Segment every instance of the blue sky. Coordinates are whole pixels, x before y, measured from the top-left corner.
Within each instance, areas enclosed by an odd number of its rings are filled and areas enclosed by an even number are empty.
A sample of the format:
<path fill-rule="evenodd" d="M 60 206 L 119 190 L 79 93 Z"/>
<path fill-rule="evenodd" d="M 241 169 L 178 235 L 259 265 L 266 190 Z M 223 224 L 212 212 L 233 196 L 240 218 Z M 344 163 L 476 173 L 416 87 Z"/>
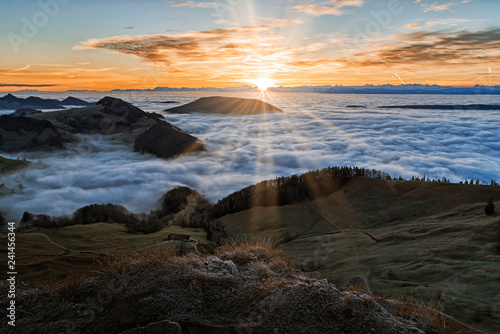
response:
<path fill-rule="evenodd" d="M 219 0 L 193 1 L 182 0 L 114 1 L 43 0 L 39 1 L 3 1 L 0 16 L 2 61 L 0 69 L 0 89 L 17 84 L 47 84 L 49 90 L 80 89 L 147 88 L 158 86 L 234 86 L 251 83 L 264 77 L 280 85 L 300 85 L 341 84 L 345 85 L 415 83 L 454 85 L 497 84 L 500 59 L 500 29 L 497 24 L 500 2 L 492 0 L 335 0 L 313 1 L 291 0 Z"/>

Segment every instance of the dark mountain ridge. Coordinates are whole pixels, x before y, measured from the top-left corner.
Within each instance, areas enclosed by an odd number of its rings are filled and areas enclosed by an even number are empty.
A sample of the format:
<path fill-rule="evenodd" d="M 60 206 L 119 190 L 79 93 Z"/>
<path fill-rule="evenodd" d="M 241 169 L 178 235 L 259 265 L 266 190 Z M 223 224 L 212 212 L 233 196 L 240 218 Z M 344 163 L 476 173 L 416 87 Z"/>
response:
<path fill-rule="evenodd" d="M 191 113 L 223 114 L 226 115 L 251 115 L 267 113 L 283 112 L 282 110 L 268 103 L 255 99 L 248 99 L 229 97 L 212 96 L 214 97 L 204 97 L 184 105 L 167 109 L 165 111 L 172 113 L 182 114 Z"/>
<path fill-rule="evenodd" d="M 15 96 L 11 94 L 8 94 L 0 98 L 0 109 L 14 109 L 16 110 L 21 108 L 44 109 L 65 109 L 64 105 L 65 106 L 71 105 L 72 106 L 88 106 L 93 104 L 77 98 L 71 97 L 71 96 L 61 101 L 54 99 L 45 99 L 38 97 L 31 96 L 27 98 L 20 98 Z"/>
<path fill-rule="evenodd" d="M 173 126 L 164 120 L 163 116 L 155 113 L 148 113 L 123 100 L 111 97 L 105 97 L 93 105 L 85 107 L 33 114 L 21 117 L 9 115 L 2 116 L 0 124 L 0 151 L 14 152 L 19 151 L 30 151 L 68 148 L 70 144 L 80 142 L 74 134 L 91 134 L 114 135 L 125 142 L 131 144 L 136 152 L 150 153 L 166 159 L 182 154 L 204 149 L 203 143 L 194 137 Z"/>

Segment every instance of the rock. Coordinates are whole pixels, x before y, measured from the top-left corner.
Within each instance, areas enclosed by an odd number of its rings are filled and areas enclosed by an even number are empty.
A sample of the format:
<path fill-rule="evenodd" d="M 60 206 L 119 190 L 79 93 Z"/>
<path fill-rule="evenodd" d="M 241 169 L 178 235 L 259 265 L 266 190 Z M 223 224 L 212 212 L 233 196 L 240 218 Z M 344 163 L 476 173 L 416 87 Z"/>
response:
<path fill-rule="evenodd" d="M 191 153 L 197 151 L 204 151 L 205 147 L 201 141 L 166 122 L 159 122 L 137 137 L 134 146 L 134 152 L 150 153 L 162 158 L 168 159 L 181 154 Z"/>
<path fill-rule="evenodd" d="M 180 114 L 193 113 L 221 114 L 230 115 L 249 115 L 269 113 L 279 112 L 283 112 L 282 110 L 268 103 L 255 99 L 248 99 L 228 97 L 213 96 L 215 97 L 204 97 L 190 103 L 180 106 L 164 110 L 168 112 Z"/>
<path fill-rule="evenodd" d="M 205 264 L 206 269 L 210 272 L 215 272 L 220 273 L 227 272 L 234 276 L 238 276 L 239 274 L 237 267 L 232 260 L 228 260 L 224 261 L 215 256 L 211 256 L 213 257 L 209 257 Z"/>
<path fill-rule="evenodd" d="M 429 313 L 406 313 L 397 310 L 402 301 L 393 301 L 354 292 L 334 292 L 325 282 L 298 276 L 290 270 L 274 273 L 270 270 L 262 274 L 275 260 L 284 261 L 274 251 L 269 253 L 268 262 L 258 258 L 251 258 L 244 264 L 233 266 L 237 259 L 245 254 L 247 247 L 234 250 L 225 261 L 215 256 L 197 256 L 192 254 L 182 257 L 173 256 L 121 257 L 107 269 L 91 270 L 84 275 L 72 279 L 43 285 L 27 286 L 20 282 L 16 283 L 16 308 L 32 310 L 16 320 L 16 329 L 9 332 L 30 333 L 119 333 L 124 334 L 189 333 L 217 334 L 230 333 L 342 333 L 350 334 L 367 333 L 407 334 L 412 333 L 441 333 L 436 316 Z M 5 292 L 9 290 L 9 282 L 3 280 L 0 284 L 0 291 Z M 8 300 L 4 298 L 0 300 L 0 307 L 7 308 Z M 8 328 L 5 316 L 0 322 L 1 328 Z M 237 275 L 229 274 L 236 267 Z"/>

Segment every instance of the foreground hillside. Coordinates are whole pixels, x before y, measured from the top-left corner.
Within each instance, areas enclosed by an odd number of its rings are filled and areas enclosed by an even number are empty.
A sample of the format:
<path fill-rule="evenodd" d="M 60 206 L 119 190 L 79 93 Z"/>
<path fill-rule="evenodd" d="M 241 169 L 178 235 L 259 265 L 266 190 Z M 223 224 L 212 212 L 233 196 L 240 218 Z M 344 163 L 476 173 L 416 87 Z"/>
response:
<path fill-rule="evenodd" d="M 387 295 L 412 297 L 440 307 L 443 312 L 476 328 L 481 328 L 491 332 L 500 329 L 500 293 L 498 287 L 500 272 L 500 219 L 498 215 L 485 216 L 484 209 L 489 198 L 500 198 L 500 186 L 466 185 L 430 182 L 392 181 L 364 178 L 357 178 L 351 180 L 336 192 L 324 198 L 291 205 L 268 207 L 257 207 L 222 217 L 221 220 L 229 237 L 246 236 L 270 236 L 284 239 L 284 253 L 296 262 L 297 266 L 306 271 L 321 271 L 321 276 L 341 285 L 349 275 L 366 275 L 372 291 Z"/>
<path fill-rule="evenodd" d="M 5 316 L 1 321 L 2 328 L 9 328 L 6 332 L 41 333 L 219 333 L 415 333 L 440 333 L 447 323 L 438 314 L 393 300 L 386 300 L 355 292 L 341 292 L 325 280 L 309 279 L 296 273 L 292 268 L 268 241 L 234 246 L 228 245 L 218 248 L 214 256 L 189 255 L 180 257 L 164 252 L 154 252 L 144 255 L 119 258 L 86 275 L 73 277 L 47 285 L 36 287 L 18 286 L 17 308 L 19 314 L 15 331 L 7 326 Z M 7 293 L 7 285 L 4 281 L 0 286 L 1 294 Z M 7 308 L 6 303 L 3 299 L 0 307 Z"/>
<path fill-rule="evenodd" d="M 500 275 L 500 226 L 498 213 L 486 214 L 485 208 L 488 201 L 500 198 L 500 187 L 494 186 L 433 182 L 390 180 L 383 173 L 355 168 L 331 167 L 322 170 L 263 182 L 243 189 L 212 205 L 197 192 L 185 187 L 174 188 L 159 200 L 160 207 L 149 214 L 136 215 L 117 205 L 92 205 L 79 209 L 70 217 L 54 217 L 24 213 L 23 224 L 32 225 L 17 232 L 20 277 L 30 284 L 46 284 L 51 279 L 60 279 L 71 273 L 79 274 L 86 271 L 107 271 L 94 267 L 119 254 L 144 254 L 145 249 L 167 250 L 181 254 L 191 253 L 212 254 L 223 260 L 231 259 L 241 273 L 238 260 L 225 256 L 224 240 L 266 238 L 280 242 L 285 257 L 296 271 L 336 284 L 339 289 L 354 285 L 358 291 L 422 302 L 439 309 L 442 315 L 479 332 L 493 333 L 500 328 L 500 296 L 497 288 Z M 196 242 L 162 244 L 162 240 L 172 233 L 192 236 Z M 176 263 L 183 268 L 203 261 L 207 267 L 211 260 L 203 257 L 192 260 L 190 255 Z M 230 325 L 232 332 L 243 322 L 253 325 L 255 321 L 236 317 Z M 251 258 L 261 265 L 261 259 L 245 249 L 237 255 Z M 145 295 L 127 297 L 127 310 Z M 231 281 L 230 287 L 235 291 L 248 283 Z M 172 293 L 153 289 L 155 296 L 148 299 L 152 302 L 159 296 Z M 134 267 L 141 279 L 158 280 L 143 276 L 144 267 Z M 292 287 L 296 287 L 297 277 L 287 276 Z M 60 248 L 34 232 L 49 236 Z M 277 333 L 290 332 L 289 327 L 279 327 Z M 135 263 L 133 258 L 118 258 L 125 263 Z M 259 307 L 260 300 L 256 298 L 251 307 Z M 260 315 L 256 318 L 271 319 L 273 315 Z M 265 270 L 258 275 L 260 279 L 268 277 Z M 184 303 L 184 299 L 174 298 L 174 304 Z M 1 238 L 0 242 L 6 250 L 6 238 Z M 215 279 L 214 286 L 227 284 Z M 243 318 L 250 310 L 240 309 Z M 173 318 L 166 317 L 173 322 L 184 323 Z M 258 281 L 265 288 L 268 281 Z M 350 331 L 336 327 L 341 333 Z M 175 312 L 165 310 L 162 314 Z M 259 329 L 254 332 L 267 332 Z"/>

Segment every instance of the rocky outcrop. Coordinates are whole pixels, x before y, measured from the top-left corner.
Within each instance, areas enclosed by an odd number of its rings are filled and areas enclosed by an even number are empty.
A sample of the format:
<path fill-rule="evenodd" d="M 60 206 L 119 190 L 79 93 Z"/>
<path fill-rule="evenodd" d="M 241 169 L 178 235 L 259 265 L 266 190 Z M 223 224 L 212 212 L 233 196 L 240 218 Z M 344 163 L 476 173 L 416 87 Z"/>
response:
<path fill-rule="evenodd" d="M 144 153 L 150 153 L 162 158 L 168 159 L 181 154 L 191 153 L 197 151 L 201 151 L 205 150 L 203 143 L 195 137 L 188 134 L 175 127 L 169 123 L 165 122 L 159 122 L 137 137 L 134 146 L 134 151 Z"/>
<path fill-rule="evenodd" d="M 83 275 L 49 285 L 27 286 L 21 282 L 16 282 L 16 311 L 23 316 L 16 318 L 16 328 L 7 325 L 8 317 L 0 318 L 0 324 L 6 333 L 72 333 L 76 334 L 97 333 L 149 334 L 172 333 L 341 333 L 349 334 L 370 333 L 400 334 L 413 333 L 442 333 L 435 324 L 445 323 L 436 312 L 428 312 L 425 317 L 414 313 L 411 308 L 404 309 L 401 302 L 388 300 L 353 291 L 339 291 L 325 279 L 321 280 L 311 279 L 296 273 L 291 265 L 274 249 L 265 244 L 245 244 L 240 246 L 225 246 L 217 248 L 214 256 L 197 256 L 193 254 L 181 257 L 166 254 L 154 253 L 121 257 Z M 9 283 L 4 280 L 0 285 L 0 294 L 7 295 Z M 9 300 L 4 298 L 0 300 L 0 307 L 7 309 Z"/>
<path fill-rule="evenodd" d="M 255 99 L 248 99 L 228 97 L 213 96 L 215 97 L 204 97 L 187 104 L 165 110 L 167 112 L 180 114 L 193 113 L 221 114 L 230 115 L 249 115 L 269 113 L 283 112 L 282 110 L 268 103 Z"/>

